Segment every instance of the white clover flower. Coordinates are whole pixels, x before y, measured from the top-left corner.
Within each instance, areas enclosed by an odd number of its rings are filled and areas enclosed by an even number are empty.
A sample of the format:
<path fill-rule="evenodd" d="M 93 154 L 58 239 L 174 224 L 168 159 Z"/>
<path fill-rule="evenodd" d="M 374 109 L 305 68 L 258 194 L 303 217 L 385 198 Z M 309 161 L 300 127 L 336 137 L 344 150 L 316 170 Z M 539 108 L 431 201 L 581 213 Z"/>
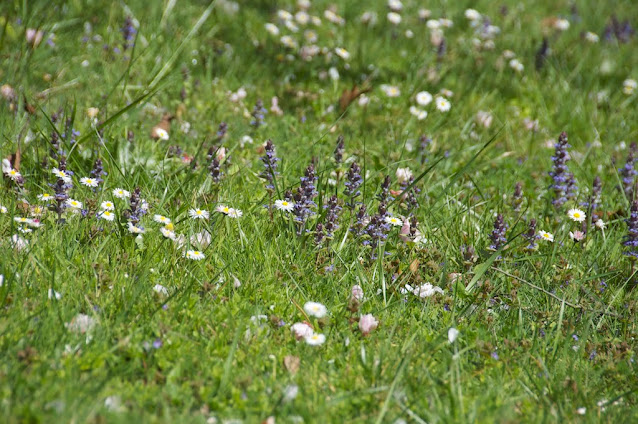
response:
<path fill-rule="evenodd" d="M 603 230 L 606 228 L 606 224 L 602 219 L 598 219 L 595 223 L 595 226 L 600 229 Z"/>
<path fill-rule="evenodd" d="M 410 168 L 405 167 L 407 168 L 398 168 L 395 175 L 396 175 L 398 183 L 401 184 L 408 181 L 413 177 L 413 174 Z"/>
<path fill-rule="evenodd" d="M 168 296 L 168 289 L 162 285 L 161 284 L 157 284 L 153 287 L 153 291 L 159 294 L 164 296 Z"/>
<path fill-rule="evenodd" d="M 297 339 L 299 340 L 312 335 L 314 334 L 314 332 L 311 327 L 307 324 L 302 322 L 299 322 L 292 325 L 291 329 Z"/>
<path fill-rule="evenodd" d="M 65 324 L 66 328 L 70 331 L 83 334 L 91 331 L 97 324 L 95 319 L 85 314 L 80 313 L 75 316 L 69 323 Z"/>
<path fill-rule="evenodd" d="M 426 91 L 422 91 L 416 94 L 416 102 L 421 106 L 426 106 L 432 102 L 433 98 L 432 94 Z"/>
<path fill-rule="evenodd" d="M 460 333 L 456 328 L 452 327 L 448 329 L 448 340 L 450 344 L 454 343 L 455 341 L 458 337 Z"/>
<path fill-rule="evenodd" d="M 401 1 L 399 0 L 388 0 L 388 8 L 395 12 L 399 12 L 403 9 L 403 5 Z"/>
<path fill-rule="evenodd" d="M 421 298 L 425 298 L 430 297 L 437 293 L 442 294 L 444 293 L 440 287 L 434 286 L 430 283 L 425 283 L 421 285 L 410 290 L 416 296 Z"/>
<path fill-rule="evenodd" d="M 464 14 L 467 19 L 472 21 L 476 21 L 480 19 L 481 19 L 481 14 L 477 11 L 475 9 L 471 9 L 471 8 L 465 10 Z"/>
<path fill-rule="evenodd" d="M 317 318 L 323 318 L 327 313 L 327 308 L 323 304 L 316 302 L 309 301 L 304 304 L 304 310 L 308 315 L 313 316 Z"/>
<path fill-rule="evenodd" d="M 387 14 L 387 18 L 389 22 L 395 25 L 397 25 L 401 23 L 402 19 L 401 15 L 395 12 L 390 12 Z"/>
<path fill-rule="evenodd" d="M 431 19 L 426 22 L 426 25 L 428 29 L 433 30 L 439 29 L 441 27 L 441 23 L 440 21 L 435 19 Z"/>

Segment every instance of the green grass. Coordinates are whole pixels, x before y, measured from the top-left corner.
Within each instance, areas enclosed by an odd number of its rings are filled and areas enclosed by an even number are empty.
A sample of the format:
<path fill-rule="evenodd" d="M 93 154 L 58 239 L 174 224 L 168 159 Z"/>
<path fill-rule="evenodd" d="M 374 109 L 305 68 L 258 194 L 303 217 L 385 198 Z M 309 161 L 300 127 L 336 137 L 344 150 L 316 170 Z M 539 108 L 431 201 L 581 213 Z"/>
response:
<path fill-rule="evenodd" d="M 297 11 L 295 2 L 242 1 L 235 13 L 229 1 L 195 2 L 10 1 L 0 4 L 0 85 L 10 85 L 16 96 L 0 99 L 0 156 L 5 159 L 19 150 L 23 187 L 4 176 L 1 190 L 0 259 L 0 413 L 7 422 L 43 423 L 56 422 L 261 422 L 272 416 L 279 422 L 435 423 L 440 422 L 637 422 L 636 367 L 636 280 L 634 263 L 623 252 L 631 201 L 623 191 L 619 172 L 637 135 L 637 93 L 623 94 L 623 80 L 638 77 L 637 41 L 605 41 L 602 31 L 614 13 L 636 25 L 638 10 L 632 1 L 578 2 L 578 17 L 572 15 L 570 2 L 432 2 L 430 19 L 449 18 L 455 25 L 444 29 L 447 51 L 439 59 L 416 2 L 405 1 L 400 26 L 388 23 L 386 2 L 313 1 L 309 13 L 323 21 L 315 30 L 319 47 L 348 49 L 349 61 L 324 53 L 307 62 L 280 45 L 279 36 L 291 34 L 303 46 L 305 26 L 293 34 L 277 21 L 277 9 Z M 359 200 L 376 214 L 381 181 L 390 174 L 393 190 L 400 190 L 396 169 L 410 167 L 417 181 L 419 208 L 414 210 L 425 244 L 405 243 L 394 226 L 375 255 L 350 228 L 357 218 L 344 204 L 344 164 L 336 165 L 333 155 L 338 134 L 345 138 L 345 158 L 358 161 L 365 179 Z M 261 159 L 265 140 L 273 140 L 279 161 L 274 199 L 296 190 L 308 164 L 316 163 L 317 207 L 301 237 L 290 214 L 269 210 Z M 52 189 L 59 158 L 50 154 L 53 133 L 60 138 L 74 185 L 68 195 L 84 203 L 86 217 L 66 210 L 62 224 L 37 196 Z M 570 168 L 578 184 L 577 196 L 556 209 L 550 184 L 553 144 L 563 130 L 569 134 Z M 602 197 L 596 214 L 607 224 L 603 232 L 592 225 L 589 209 L 586 239 L 575 244 L 568 233 L 582 228 L 567 217 L 567 211 L 588 200 L 595 175 L 602 179 Z M 128 199 L 113 198 L 115 187 L 133 192 L 138 186 L 151 211 L 140 220 L 147 233 L 137 239 L 127 228 Z M 501 29 L 492 50 L 473 47 L 474 30 L 464 16 L 466 7 L 476 8 Z M 442 113 L 431 102 L 421 122 L 408 112 L 417 92 L 426 90 L 435 95 L 442 89 L 452 90 L 450 112 Z M 325 205 L 334 193 L 343 207 L 333 240 L 316 247 L 315 226 L 326 219 Z M 294 339 L 290 325 L 307 320 L 327 341 L 318 347 Z M 531 219 L 556 238 L 531 253 L 523 236 Z M 191 236 L 205 229 L 213 235 L 201 261 L 185 259 Z M 209 176 L 207 150 L 222 144 L 227 152 L 219 185 Z M 369 89 L 369 105 L 339 109 L 340 96 L 355 85 Z M 509 226 L 505 250 L 488 251 L 495 217 L 500 212 Z M 284 114 L 266 113 L 264 125 L 254 128 L 250 114 L 259 98 L 268 110 L 275 95 Z M 95 191 L 79 184 L 100 157 L 108 175 Z M 153 214 L 171 217 L 175 233 L 185 236 L 183 245 L 163 237 Z M 123 51 L 122 28 L 128 15 L 139 22 L 134 47 Z M 444 293 L 421 299 L 402 289 L 430 282 Z M 152 140 L 151 129 L 171 113 L 170 141 Z M 306 316 L 302 306 L 310 300 L 324 304 L 330 313 L 321 319 Z M 362 314 L 374 314 L 379 328 L 364 336 L 356 326 Z M 104 200 L 114 200 L 116 219 L 110 223 L 95 216 Z M 535 55 L 545 34 L 552 48 L 541 69 L 535 69 Z M 86 334 L 68 325 L 79 314 L 89 315 L 96 323 Z M 550 17 L 568 17 L 571 27 L 563 32 L 542 29 Z M 39 218 L 43 225 L 24 235 L 13 217 Z M 43 29 L 43 41 L 35 48 L 25 41 L 26 28 Z M 331 3 L 347 22 L 342 26 L 328 22 L 323 12 Z M 525 67 L 520 74 L 511 69 L 503 52 L 511 49 Z M 213 211 L 220 203 L 244 211 L 238 220 Z M 187 212 L 196 206 L 211 212 L 210 220 L 193 220 Z M 516 182 L 524 187 L 520 212 L 511 207 Z M 379 21 L 372 27 L 359 22 L 363 11 L 376 11 Z M 383 84 L 397 85 L 402 95 L 391 99 L 380 89 Z M 351 301 L 351 287 L 361 285 L 366 297 L 359 303 Z M 74 144 L 64 137 L 66 120 L 79 133 Z M 491 127 L 481 125 L 476 116 L 480 110 L 492 114 Z M 275 38 L 264 29 L 265 22 L 277 23 L 282 33 Z M 399 200 L 388 208 L 395 216 L 409 213 Z M 587 31 L 598 33 L 601 42 L 591 44 L 580 36 Z M 234 103 L 229 96 L 244 86 L 246 98 Z M 9 240 L 16 234 L 29 242 L 22 250 Z M 451 326 L 461 331 L 454 344 L 447 340 Z M 219 123 L 229 125 L 224 139 L 216 139 Z M 96 124 L 86 116 L 89 107 L 99 108 Z M 461 247 L 472 246 L 476 255 L 464 258 Z M 539 122 L 535 132 L 526 128 L 525 119 Z M 152 290 L 159 283 L 169 291 L 166 296 Z M 339 80 L 329 78 L 331 66 L 339 72 Z M 191 162 L 174 155 L 176 145 Z M 421 150 L 420 136 L 433 140 Z M 46 207 L 40 217 L 33 207 Z M 255 142 L 241 144 L 247 134 Z"/>

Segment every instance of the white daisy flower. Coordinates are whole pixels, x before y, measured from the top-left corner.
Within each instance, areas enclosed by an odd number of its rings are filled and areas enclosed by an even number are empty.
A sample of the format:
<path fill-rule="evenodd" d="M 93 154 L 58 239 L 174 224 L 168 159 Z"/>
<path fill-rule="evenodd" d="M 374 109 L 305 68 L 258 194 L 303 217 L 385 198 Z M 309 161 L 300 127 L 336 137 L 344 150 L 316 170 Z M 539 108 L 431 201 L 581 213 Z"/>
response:
<path fill-rule="evenodd" d="M 22 224 L 30 225 L 33 221 L 32 219 L 23 217 L 15 217 L 13 218 L 15 222 Z"/>
<path fill-rule="evenodd" d="M 231 207 L 230 209 L 228 206 L 224 205 L 218 205 L 215 210 L 216 212 L 228 215 L 230 212 Z"/>
<path fill-rule="evenodd" d="M 634 93 L 634 92 L 638 87 L 638 82 L 635 80 L 631 79 L 627 79 L 623 81 L 623 93 L 627 95 L 630 95 Z"/>
<path fill-rule="evenodd" d="M 54 199 L 54 196 L 47 193 L 45 193 L 38 195 L 37 198 L 42 201 L 46 202 Z"/>
<path fill-rule="evenodd" d="M 172 240 L 176 240 L 176 235 L 171 229 L 164 227 L 163 226 L 160 230 L 163 236 Z"/>
<path fill-rule="evenodd" d="M 279 28 L 275 25 L 271 23 L 267 23 L 264 25 L 267 32 L 274 36 L 278 36 L 280 31 L 279 32 Z"/>
<path fill-rule="evenodd" d="M 345 60 L 348 60 L 350 57 L 350 53 L 346 50 L 343 48 L 336 48 L 335 51 L 336 54 L 340 57 Z"/>
<path fill-rule="evenodd" d="M 105 201 L 101 203 L 101 208 L 104 210 L 111 211 L 115 209 L 114 203 L 110 201 Z"/>
<path fill-rule="evenodd" d="M 155 216 L 154 214 L 153 220 L 158 223 L 164 224 L 168 224 L 172 222 L 171 219 L 162 215 L 156 214 Z"/>
<path fill-rule="evenodd" d="M 76 200 L 71 198 L 70 198 L 66 200 L 65 204 L 69 207 L 76 209 L 81 209 L 83 206 L 82 202 Z"/>
<path fill-rule="evenodd" d="M 201 251 L 193 250 L 188 250 L 186 253 L 186 258 L 193 260 L 201 260 L 205 258 L 205 256 Z"/>
<path fill-rule="evenodd" d="M 388 216 L 389 217 L 385 217 L 385 222 L 393 226 L 403 226 L 403 221 L 400 219 L 396 217 L 392 217 Z"/>
<path fill-rule="evenodd" d="M 21 178 L 21 173 L 16 170 L 12 168 L 6 170 L 5 175 L 7 175 L 11 180 L 16 181 Z"/>
<path fill-rule="evenodd" d="M 424 119 L 428 116 L 428 112 L 420 109 L 414 106 L 410 106 L 409 110 L 410 114 L 411 114 L 416 117 L 419 121 Z"/>
<path fill-rule="evenodd" d="M 128 222 L 128 231 L 134 234 L 143 234 L 145 233 L 145 229 L 141 227 L 139 227 L 130 222 Z"/>
<path fill-rule="evenodd" d="M 573 208 L 569 210 L 567 214 L 569 218 L 576 222 L 582 222 L 586 219 L 586 215 L 584 211 L 581 210 L 576 208 Z"/>
<path fill-rule="evenodd" d="M 84 177 L 80 179 L 80 183 L 88 187 L 97 187 L 99 183 L 97 179 L 92 178 L 88 177 Z"/>
<path fill-rule="evenodd" d="M 123 199 L 125 198 L 129 198 L 131 193 L 121 188 L 117 188 L 113 190 L 113 195 L 117 198 Z"/>
<path fill-rule="evenodd" d="M 439 111 L 444 112 L 448 112 L 451 108 L 451 104 L 448 100 L 443 97 L 437 97 L 435 101 L 436 107 Z"/>
<path fill-rule="evenodd" d="M 65 171 L 60 170 L 57 168 L 53 168 L 52 171 L 53 174 L 57 177 L 63 180 L 64 182 L 69 183 L 71 182 L 71 178 L 69 174 Z"/>
<path fill-rule="evenodd" d="M 393 11 L 398 12 L 399 12 L 403 9 L 403 5 L 401 1 L 399 0 L 388 0 L 388 8 Z"/>
<path fill-rule="evenodd" d="M 313 334 L 305 337 L 305 342 L 310 345 L 313 346 L 318 346 L 324 343 L 326 339 L 325 335 L 321 334 Z"/>
<path fill-rule="evenodd" d="M 450 344 L 454 343 L 454 342 L 458 337 L 460 333 L 460 331 L 453 327 L 448 329 L 448 340 Z"/>
<path fill-rule="evenodd" d="M 0 206 L 0 213 L 4 214 L 8 213 L 8 209 L 4 206 Z"/>
<path fill-rule="evenodd" d="M 155 127 L 153 130 L 154 133 L 157 138 L 158 139 L 164 141 L 165 141 L 169 140 L 169 133 L 164 129 L 159 127 Z"/>
<path fill-rule="evenodd" d="M 599 41 L 599 36 L 595 33 L 591 32 L 587 32 L 584 37 L 585 37 L 586 40 L 591 43 L 598 43 Z"/>
<path fill-rule="evenodd" d="M 316 302 L 309 301 L 304 304 L 304 310 L 308 315 L 313 316 L 317 318 L 323 318 L 327 313 L 327 308 L 323 304 Z"/>
<path fill-rule="evenodd" d="M 416 102 L 421 106 L 426 106 L 432 102 L 433 98 L 432 94 L 426 91 L 422 91 L 416 94 Z"/>
<path fill-rule="evenodd" d="M 559 30 L 562 31 L 568 30 L 570 26 L 570 22 L 566 19 L 557 19 L 555 22 L 554 27 Z"/>
<path fill-rule="evenodd" d="M 602 230 L 606 228 L 606 224 L 602 219 L 598 219 L 595 223 L 595 226 L 600 229 Z"/>
<path fill-rule="evenodd" d="M 523 71 L 524 69 L 524 65 L 517 59 L 511 59 L 509 62 L 509 66 L 514 70 L 519 73 Z"/>
<path fill-rule="evenodd" d="M 243 213 L 241 210 L 233 208 L 230 208 L 228 214 L 229 217 L 232 218 L 238 218 L 242 217 Z"/>
<path fill-rule="evenodd" d="M 444 293 L 440 287 L 434 286 L 430 283 L 426 283 L 414 288 L 409 287 L 408 291 L 409 290 L 416 296 L 422 298 L 430 297 L 437 293 L 442 294 Z"/>
<path fill-rule="evenodd" d="M 286 200 L 276 200 L 274 204 L 275 208 L 283 211 L 290 212 L 292 211 L 294 207 L 294 203 L 290 202 Z"/>
<path fill-rule="evenodd" d="M 109 210 L 104 210 L 97 213 L 97 218 L 102 219 L 104 219 L 108 221 L 113 221 L 115 218 L 115 214 Z"/>
<path fill-rule="evenodd" d="M 209 212 L 205 210 L 203 210 L 196 208 L 198 209 L 190 209 L 188 213 L 194 219 L 208 219 L 209 217 Z"/>
<path fill-rule="evenodd" d="M 380 88 L 384 92 L 386 96 L 391 97 L 396 97 L 400 96 L 401 93 L 399 88 L 398 87 L 386 84 L 382 84 Z"/>
<path fill-rule="evenodd" d="M 539 234 L 540 239 L 545 240 L 549 242 L 553 242 L 554 240 L 554 235 L 545 231 L 541 230 L 540 229 Z"/>
<path fill-rule="evenodd" d="M 290 48 L 291 49 L 296 49 L 298 45 L 297 44 L 296 40 L 292 37 L 288 35 L 287 35 L 280 37 L 280 42 L 286 47 Z"/>
<path fill-rule="evenodd" d="M 286 21 L 291 20 L 293 19 L 293 15 L 289 12 L 285 10 L 282 9 L 277 11 L 277 17 L 282 21 Z"/>

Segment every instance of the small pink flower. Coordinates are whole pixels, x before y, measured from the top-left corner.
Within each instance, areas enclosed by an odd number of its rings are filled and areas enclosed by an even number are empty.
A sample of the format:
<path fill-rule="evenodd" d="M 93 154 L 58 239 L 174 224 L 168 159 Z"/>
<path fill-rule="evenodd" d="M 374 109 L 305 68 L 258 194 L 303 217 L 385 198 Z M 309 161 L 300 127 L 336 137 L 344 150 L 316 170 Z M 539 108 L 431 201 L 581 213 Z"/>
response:
<path fill-rule="evenodd" d="M 358 326 L 363 335 L 366 335 L 377 328 L 379 323 L 375 317 L 371 314 L 367 314 L 360 317 L 360 320 Z"/>
<path fill-rule="evenodd" d="M 314 332 L 313 330 L 307 323 L 303 322 L 299 322 L 292 325 L 291 328 L 297 340 L 301 340 L 307 337 L 313 336 Z"/>
<path fill-rule="evenodd" d="M 363 300 L 364 296 L 364 292 L 361 286 L 357 285 L 354 285 L 351 290 L 351 298 L 354 300 L 359 301 Z"/>

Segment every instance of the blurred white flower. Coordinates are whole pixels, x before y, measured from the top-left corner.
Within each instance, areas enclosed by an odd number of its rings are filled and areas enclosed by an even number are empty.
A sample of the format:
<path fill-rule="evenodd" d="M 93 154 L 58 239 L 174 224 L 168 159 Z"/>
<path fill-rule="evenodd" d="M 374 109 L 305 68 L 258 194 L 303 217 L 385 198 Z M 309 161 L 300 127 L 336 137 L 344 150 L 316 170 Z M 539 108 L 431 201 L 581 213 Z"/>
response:
<path fill-rule="evenodd" d="M 448 329 L 448 337 L 449 343 L 454 343 L 455 341 L 458 337 L 460 333 L 456 328 L 452 327 Z"/>
<path fill-rule="evenodd" d="M 509 61 L 509 66 L 517 72 L 521 73 L 524 69 L 524 65 L 517 59 L 513 59 Z"/>
<path fill-rule="evenodd" d="M 632 79 L 627 79 L 623 81 L 623 93 L 627 95 L 630 95 L 634 93 L 634 92 L 638 87 L 638 83 L 636 80 Z"/>
<path fill-rule="evenodd" d="M 429 92 L 425 91 L 422 91 L 416 94 L 416 102 L 421 106 L 426 106 L 433 101 L 433 97 Z"/>
<path fill-rule="evenodd" d="M 480 19 L 481 19 L 481 14 L 477 11 L 474 9 L 466 9 L 464 13 L 465 17 L 470 20 L 472 21 L 476 21 Z"/>
<path fill-rule="evenodd" d="M 316 302 L 309 301 L 304 304 L 304 310 L 308 315 L 313 316 L 317 318 L 322 318 L 327 315 L 327 308 L 323 304 Z"/>
<path fill-rule="evenodd" d="M 592 32 L 586 32 L 584 37 L 586 41 L 587 41 L 591 43 L 598 43 L 599 41 L 599 36 L 596 34 Z"/>
<path fill-rule="evenodd" d="M 270 23 L 267 23 L 264 25 L 267 32 L 274 36 L 278 36 L 280 32 L 278 27 L 274 24 Z"/>
<path fill-rule="evenodd" d="M 387 18 L 389 22 L 395 25 L 397 25 L 401 23 L 402 19 L 401 15 L 395 12 L 390 12 L 387 14 Z"/>
<path fill-rule="evenodd" d="M 409 107 L 409 112 L 419 120 L 421 120 L 425 119 L 428 115 L 427 111 L 422 110 L 414 106 Z"/>
<path fill-rule="evenodd" d="M 391 97 L 396 97 L 400 96 L 401 93 L 399 88 L 398 87 L 386 84 L 382 84 L 380 87 L 383 92 L 384 92 L 386 96 Z"/>

